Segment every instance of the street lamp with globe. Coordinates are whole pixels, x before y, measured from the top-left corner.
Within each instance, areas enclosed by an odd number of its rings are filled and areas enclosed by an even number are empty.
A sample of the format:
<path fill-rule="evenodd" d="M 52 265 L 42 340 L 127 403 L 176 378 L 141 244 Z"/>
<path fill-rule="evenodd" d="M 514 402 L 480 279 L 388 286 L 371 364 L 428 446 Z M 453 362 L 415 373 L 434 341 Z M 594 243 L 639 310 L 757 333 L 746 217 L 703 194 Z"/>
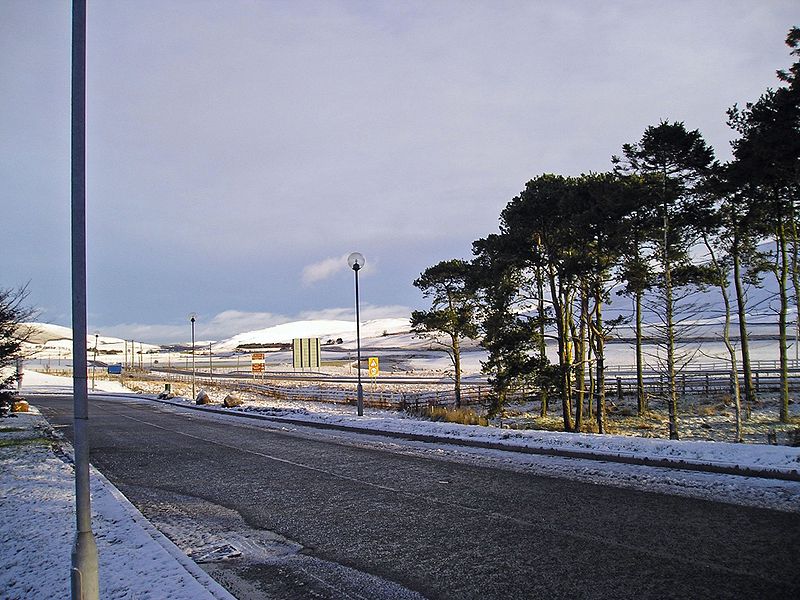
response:
<path fill-rule="evenodd" d="M 196 313 L 192 312 L 189 316 L 191 324 L 191 338 L 192 352 L 191 350 L 192 358 L 192 399 L 195 399 L 195 329 Z"/>
<path fill-rule="evenodd" d="M 360 335 L 360 320 L 359 297 L 359 271 L 364 267 L 365 259 L 361 253 L 357 252 L 353 252 L 348 257 L 347 261 L 355 276 L 355 298 L 356 320 L 357 344 L 357 377 L 358 381 L 357 388 L 357 412 L 358 416 L 363 416 L 363 390 L 361 376 L 361 358 Z"/>

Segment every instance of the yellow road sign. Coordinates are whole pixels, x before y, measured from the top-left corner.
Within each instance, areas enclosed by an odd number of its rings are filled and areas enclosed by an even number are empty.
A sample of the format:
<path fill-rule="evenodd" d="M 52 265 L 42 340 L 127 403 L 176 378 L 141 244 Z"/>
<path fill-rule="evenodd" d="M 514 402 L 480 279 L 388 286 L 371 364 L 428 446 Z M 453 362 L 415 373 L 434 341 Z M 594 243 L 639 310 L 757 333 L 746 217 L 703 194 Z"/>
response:
<path fill-rule="evenodd" d="M 369 377 L 377 377 L 380 371 L 379 368 L 379 357 L 368 357 L 368 367 Z"/>

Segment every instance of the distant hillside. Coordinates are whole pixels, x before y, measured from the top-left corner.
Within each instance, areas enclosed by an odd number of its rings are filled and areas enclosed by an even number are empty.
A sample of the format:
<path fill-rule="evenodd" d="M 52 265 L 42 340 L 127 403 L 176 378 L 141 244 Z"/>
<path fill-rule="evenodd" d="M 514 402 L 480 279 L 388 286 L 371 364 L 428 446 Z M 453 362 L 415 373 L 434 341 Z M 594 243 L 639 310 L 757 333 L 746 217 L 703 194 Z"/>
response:
<path fill-rule="evenodd" d="M 72 328 L 46 323 L 33 322 L 24 324 L 33 330 L 29 340 L 29 344 L 53 349 L 58 348 L 72 352 Z M 97 340 L 99 352 L 123 352 L 125 341 L 119 338 L 100 335 Z M 140 348 L 145 352 L 160 350 L 160 346 L 151 344 L 140 344 L 136 342 L 136 348 L 137 352 Z M 93 348 L 96 340 L 94 335 L 90 334 L 86 338 L 87 348 Z"/>
<path fill-rule="evenodd" d="M 242 333 L 213 345 L 215 350 L 228 351 L 241 347 L 260 345 L 290 344 L 294 338 L 309 337 L 319 337 L 324 345 L 329 340 L 337 340 L 341 338 L 345 344 L 356 340 L 356 327 L 354 321 L 332 320 L 308 320 L 287 323 L 263 329 Z M 397 334 L 405 334 L 410 332 L 410 321 L 406 318 L 387 318 L 364 322 L 361 326 L 361 336 L 363 340 Z"/>

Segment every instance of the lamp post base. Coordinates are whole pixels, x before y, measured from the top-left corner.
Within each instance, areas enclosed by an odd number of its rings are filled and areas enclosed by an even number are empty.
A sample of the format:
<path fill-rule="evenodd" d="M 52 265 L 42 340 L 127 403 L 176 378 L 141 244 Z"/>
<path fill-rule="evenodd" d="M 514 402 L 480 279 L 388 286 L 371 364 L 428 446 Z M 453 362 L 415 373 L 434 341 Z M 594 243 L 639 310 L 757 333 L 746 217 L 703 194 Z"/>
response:
<path fill-rule="evenodd" d="M 358 383 L 357 388 L 357 412 L 358 416 L 363 416 L 363 388 L 361 383 Z"/>
<path fill-rule="evenodd" d="M 71 585 L 72 600 L 97 600 L 99 596 L 98 554 L 95 539 L 92 531 L 77 533 L 72 552 Z"/>

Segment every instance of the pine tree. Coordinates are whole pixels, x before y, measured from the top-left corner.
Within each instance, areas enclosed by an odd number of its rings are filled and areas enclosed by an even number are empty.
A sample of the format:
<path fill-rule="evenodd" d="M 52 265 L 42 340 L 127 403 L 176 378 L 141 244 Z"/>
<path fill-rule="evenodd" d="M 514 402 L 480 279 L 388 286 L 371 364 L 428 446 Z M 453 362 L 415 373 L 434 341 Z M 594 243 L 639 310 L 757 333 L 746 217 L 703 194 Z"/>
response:
<path fill-rule="evenodd" d="M 653 190 L 657 197 L 660 226 L 655 246 L 655 256 L 660 268 L 655 284 L 662 293 L 662 305 L 665 328 L 666 370 L 669 388 L 668 397 L 670 439 L 679 439 L 676 367 L 675 287 L 679 282 L 674 280 L 676 273 L 690 264 L 689 249 L 691 244 L 694 188 L 713 163 L 713 151 L 705 142 L 699 131 L 687 131 L 683 123 L 662 121 L 658 126 L 647 127 L 639 143 L 623 145 L 624 169 L 628 172 L 646 176 L 655 184 Z"/>
<path fill-rule="evenodd" d="M 426 311 L 413 311 L 411 317 L 412 329 L 417 333 L 431 338 L 448 353 L 453 365 L 455 402 L 457 408 L 461 406 L 461 343 L 464 338 L 474 338 L 478 335 L 475 319 L 475 293 L 471 286 L 470 272 L 471 266 L 468 262 L 457 259 L 447 261 L 443 261 L 425 270 L 412 284 L 422 291 L 424 297 L 431 299 L 431 309 Z M 444 334 L 448 337 L 444 343 L 438 334 Z"/>

